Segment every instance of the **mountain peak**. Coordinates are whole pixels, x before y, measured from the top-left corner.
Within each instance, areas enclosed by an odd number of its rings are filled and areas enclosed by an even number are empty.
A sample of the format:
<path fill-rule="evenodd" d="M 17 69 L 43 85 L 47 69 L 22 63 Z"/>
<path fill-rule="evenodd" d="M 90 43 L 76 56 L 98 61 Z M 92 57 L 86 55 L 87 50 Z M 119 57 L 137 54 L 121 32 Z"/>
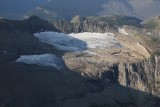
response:
<path fill-rule="evenodd" d="M 78 15 L 77 15 L 74 17 L 73 18 L 71 21 L 71 23 L 79 23 L 87 19 Z"/>

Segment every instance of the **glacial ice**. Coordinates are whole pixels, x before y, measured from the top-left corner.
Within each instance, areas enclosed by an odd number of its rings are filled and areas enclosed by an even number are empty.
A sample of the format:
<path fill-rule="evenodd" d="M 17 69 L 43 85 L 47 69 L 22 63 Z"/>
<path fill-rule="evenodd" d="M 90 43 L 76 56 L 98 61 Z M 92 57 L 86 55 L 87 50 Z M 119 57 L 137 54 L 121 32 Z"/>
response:
<path fill-rule="evenodd" d="M 40 32 L 42 33 L 37 33 L 33 35 L 40 40 L 40 41 L 51 45 L 55 47 L 60 50 L 69 51 L 81 51 L 85 52 L 89 54 L 95 55 L 97 53 L 92 52 L 87 49 L 92 48 L 104 48 L 117 47 L 121 47 L 120 43 L 118 41 L 114 35 L 115 34 L 109 33 L 92 33 L 88 32 L 80 33 L 75 33 L 67 34 L 55 32 Z M 57 68 L 59 71 L 64 65 L 63 59 L 59 58 L 53 54 L 45 53 L 47 54 L 37 55 L 22 55 L 14 62 L 22 62 L 28 64 L 35 64 L 43 66 L 51 66 Z"/>
<path fill-rule="evenodd" d="M 117 47 L 121 47 L 120 43 L 118 41 L 114 35 L 115 34 L 109 33 L 93 33 L 89 32 L 79 33 L 74 33 L 68 34 L 53 32 L 40 32 L 42 33 L 37 33 L 33 35 L 39 39 L 39 40 L 43 42 L 54 46 L 58 49 L 60 50 L 71 51 L 83 51 L 88 49 L 86 48 L 98 48 L 96 47 L 102 48 Z"/>
<path fill-rule="evenodd" d="M 54 67 L 59 70 L 63 67 L 63 63 L 62 59 L 61 59 L 57 57 L 53 54 L 50 54 L 46 53 L 48 54 L 36 55 L 21 55 L 20 58 L 19 58 L 14 62 L 18 62 L 16 63 L 21 62 L 28 64 L 34 64 L 44 66 L 50 66 Z"/>

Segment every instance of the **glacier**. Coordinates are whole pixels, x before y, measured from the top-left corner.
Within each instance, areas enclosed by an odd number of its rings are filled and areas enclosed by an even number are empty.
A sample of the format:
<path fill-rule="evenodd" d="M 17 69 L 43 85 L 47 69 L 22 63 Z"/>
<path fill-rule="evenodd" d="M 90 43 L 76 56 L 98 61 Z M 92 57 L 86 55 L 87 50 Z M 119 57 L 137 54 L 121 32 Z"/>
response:
<path fill-rule="evenodd" d="M 93 55 L 97 55 L 96 54 L 94 51 L 90 51 L 89 49 L 102 48 L 119 47 L 122 47 L 113 33 L 93 33 L 89 32 L 77 33 L 64 34 L 64 33 L 53 32 L 49 31 L 51 32 L 42 32 L 34 34 L 34 36 L 40 40 L 41 42 L 49 44 L 55 47 L 56 49 L 66 51 L 82 51 L 89 54 Z M 59 70 L 63 68 L 64 67 L 64 63 L 63 58 L 59 58 L 55 55 L 54 54 L 46 53 L 47 54 L 35 55 L 22 55 L 15 61 L 16 63 L 20 62 L 28 64 L 34 64 L 44 66 L 50 66 L 54 67 Z"/>
<path fill-rule="evenodd" d="M 54 67 L 59 70 L 62 68 L 63 68 L 63 60 L 62 59 L 57 57 L 56 55 L 52 54 L 51 54 L 45 53 L 47 54 L 35 55 L 21 55 L 20 58 L 19 58 L 14 62 L 19 63 L 20 62 L 28 64 L 34 64 L 42 66 L 49 66 Z"/>
<path fill-rule="evenodd" d="M 55 32 L 39 32 L 41 33 L 37 33 L 33 35 L 37 38 L 42 42 L 49 44 L 56 47 L 56 48 L 60 50 L 71 51 L 83 51 L 88 49 L 89 48 L 102 48 L 117 47 L 121 47 L 121 46 L 116 37 L 115 38 L 113 33 L 92 33 L 90 32 L 76 33 L 67 34 Z"/>

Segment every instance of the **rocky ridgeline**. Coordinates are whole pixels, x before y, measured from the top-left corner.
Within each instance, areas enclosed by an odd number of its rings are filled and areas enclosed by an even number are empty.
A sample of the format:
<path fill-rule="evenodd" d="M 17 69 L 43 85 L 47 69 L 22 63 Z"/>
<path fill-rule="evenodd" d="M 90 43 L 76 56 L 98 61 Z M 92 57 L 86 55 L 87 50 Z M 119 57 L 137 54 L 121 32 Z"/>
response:
<path fill-rule="evenodd" d="M 52 21 L 53 26 L 64 33 L 71 33 L 75 32 L 73 33 L 84 32 L 100 32 L 98 33 L 110 32 L 114 33 L 117 32 L 117 27 L 113 25 L 109 25 L 101 22 L 95 22 L 88 20 L 84 20 L 82 21 L 78 21 L 78 24 L 77 22 L 75 23 L 76 22 L 72 23 L 63 21 Z"/>
<path fill-rule="evenodd" d="M 29 54 L 41 54 L 45 52 L 47 52 L 45 53 L 57 51 L 52 46 L 45 44 L 42 43 L 37 39 L 33 36 L 34 33 L 46 31 L 58 31 L 55 27 L 48 22 L 37 17 L 37 16 L 33 16 L 28 19 L 22 20 L 15 20 L 1 19 L 0 22 L 0 53 L 6 53 L 6 55 L 11 54 L 10 57 L 13 57 L 13 59 L 8 59 L 10 62 L 10 60 L 14 61 L 15 59 L 16 58 L 20 56 L 18 55 Z M 2 61 L 3 63 L 3 60 Z"/>
<path fill-rule="evenodd" d="M 156 37 L 160 37 L 160 30 L 158 29 L 144 28 L 140 28 L 138 27 L 125 25 L 124 28 L 129 31 L 137 33 L 137 32 L 142 33 L 149 35 L 156 36 Z"/>
<path fill-rule="evenodd" d="M 31 16 L 30 18 L 23 20 L 15 20 L 1 19 L 0 22 L 0 31 L 3 32 L 21 33 L 28 33 L 33 34 L 38 32 L 47 31 L 57 31 L 54 27 L 53 25 L 52 25 L 48 22 L 39 18 L 40 17 L 35 16 Z"/>

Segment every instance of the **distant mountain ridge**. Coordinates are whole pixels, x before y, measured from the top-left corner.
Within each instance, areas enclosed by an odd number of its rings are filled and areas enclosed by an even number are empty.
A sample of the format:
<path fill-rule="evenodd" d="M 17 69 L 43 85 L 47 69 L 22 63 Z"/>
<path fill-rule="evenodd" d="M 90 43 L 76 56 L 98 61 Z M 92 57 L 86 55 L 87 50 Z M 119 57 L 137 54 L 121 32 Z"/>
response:
<path fill-rule="evenodd" d="M 103 4 L 104 11 L 100 13 L 103 14 L 115 14 L 134 16 L 140 18 L 149 18 L 154 17 L 160 15 L 160 12 L 158 11 L 160 8 L 160 1 L 158 0 L 108 0 L 108 1 L 104 6 Z"/>
<path fill-rule="evenodd" d="M 160 15 L 159 9 L 160 11 L 160 1 L 158 0 L 16 0 L 12 1 L 6 0 L 1 0 L 0 7 L 0 17 L 3 17 L 9 19 L 21 19 L 25 16 L 29 16 L 36 15 L 44 19 L 54 19 L 52 18 L 61 19 L 70 19 L 75 16 L 77 15 L 84 16 L 91 16 L 118 15 L 131 16 L 136 17 L 142 19 L 148 19 Z"/>
<path fill-rule="evenodd" d="M 68 0 L 66 3 L 66 0 L 50 0 L 49 2 L 43 5 L 39 6 L 26 14 L 29 16 L 34 15 L 36 15 L 44 19 L 66 19 L 70 19 L 75 16 L 77 15 L 84 16 L 91 16 L 117 15 L 131 16 L 136 17 L 142 19 L 146 19 L 160 15 L 160 11 L 159 13 L 160 7 L 160 1 L 158 0 L 75 0 Z"/>

